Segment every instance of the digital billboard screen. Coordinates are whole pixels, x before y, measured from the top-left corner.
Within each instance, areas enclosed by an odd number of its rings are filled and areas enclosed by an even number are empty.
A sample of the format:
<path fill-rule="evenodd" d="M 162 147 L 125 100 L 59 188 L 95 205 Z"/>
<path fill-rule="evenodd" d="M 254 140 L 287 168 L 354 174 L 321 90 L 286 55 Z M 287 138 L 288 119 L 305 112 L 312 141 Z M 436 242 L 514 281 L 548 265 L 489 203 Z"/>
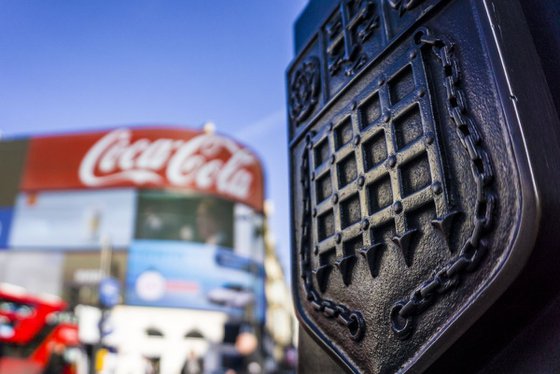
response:
<path fill-rule="evenodd" d="M 59 135 L 34 136 L 17 143 L 0 142 L 0 150 L 15 154 L 9 170 L 13 183 L 0 192 L 0 247 L 14 253 L 43 252 L 62 258 L 64 276 L 60 280 L 71 293 L 65 292 L 64 297 L 77 302 L 95 303 L 94 289 L 100 279 L 99 261 L 94 253 L 108 245 L 113 251 L 113 263 L 119 262 L 119 279 L 124 280 L 124 302 L 133 305 L 202 309 L 221 311 L 250 320 L 263 320 L 265 312 L 263 259 L 264 255 L 263 225 L 264 195 L 263 170 L 257 156 L 249 149 L 226 136 L 200 129 L 160 127 L 123 128 Z"/>
<path fill-rule="evenodd" d="M 234 203 L 226 200 L 210 197 L 205 197 L 189 194 L 147 190 L 141 192 L 138 199 L 135 238 L 140 239 L 165 240 L 180 240 L 219 245 L 223 247 L 234 248 L 233 215 Z"/>
<path fill-rule="evenodd" d="M 18 249 L 26 249 L 30 248 L 76 250 L 98 249 L 104 237 L 110 241 L 114 247 L 126 247 L 130 243 L 133 231 L 135 206 L 136 199 L 134 189 L 114 189 L 109 190 L 48 191 L 38 192 L 22 192 L 17 197 L 16 204 L 9 241 L 9 246 Z"/>
<path fill-rule="evenodd" d="M 225 311 L 229 314 L 247 317 L 260 320 L 264 319 L 264 274 L 262 261 L 264 249 L 262 235 L 263 217 L 245 205 L 214 197 L 199 194 L 151 190 L 139 192 L 135 239 L 129 249 L 126 303 L 134 305 L 191 308 Z"/>

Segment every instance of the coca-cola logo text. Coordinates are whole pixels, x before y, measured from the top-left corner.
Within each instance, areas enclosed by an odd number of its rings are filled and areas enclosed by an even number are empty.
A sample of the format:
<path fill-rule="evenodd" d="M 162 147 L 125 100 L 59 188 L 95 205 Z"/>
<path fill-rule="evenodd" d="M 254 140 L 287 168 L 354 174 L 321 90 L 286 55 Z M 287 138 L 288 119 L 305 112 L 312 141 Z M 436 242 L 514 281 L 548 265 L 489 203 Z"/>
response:
<path fill-rule="evenodd" d="M 128 129 L 117 129 L 105 135 L 91 147 L 81 162 L 79 170 L 79 179 L 85 185 L 91 187 L 102 187 L 127 183 L 138 185 L 169 185 L 179 187 L 188 187 L 200 190 L 211 190 L 240 199 L 247 199 L 251 192 L 251 187 L 256 178 L 250 168 L 256 166 L 257 161 L 251 153 L 234 142 L 218 135 L 201 133 L 188 140 L 182 140 L 163 138 L 152 140 L 143 137 L 132 141 L 132 131 Z"/>

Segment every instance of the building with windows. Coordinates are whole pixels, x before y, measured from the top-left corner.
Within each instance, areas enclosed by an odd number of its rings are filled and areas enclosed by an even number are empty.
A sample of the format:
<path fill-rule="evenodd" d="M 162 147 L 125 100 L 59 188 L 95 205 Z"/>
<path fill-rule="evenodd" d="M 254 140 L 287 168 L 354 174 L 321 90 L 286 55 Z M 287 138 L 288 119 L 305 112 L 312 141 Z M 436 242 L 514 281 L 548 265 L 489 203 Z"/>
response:
<path fill-rule="evenodd" d="M 259 159 L 248 148 L 229 138 L 210 131 L 183 128 L 153 127 L 130 128 L 124 127 L 102 131 L 10 139 L 0 142 L 2 184 L 0 190 L 0 281 L 15 284 L 37 293 L 47 292 L 61 297 L 79 313 L 81 342 L 97 346 L 106 345 L 115 348 L 119 357 L 118 366 L 151 365 L 163 372 L 178 372 L 189 359 L 206 368 L 239 367 L 254 362 L 262 366 L 260 343 L 254 347 L 246 342 L 261 339 L 266 314 L 264 256 L 263 172 Z M 91 311 L 99 307 L 107 309 L 98 328 L 99 315 L 92 317 Z M 116 280 L 112 291 L 100 288 L 106 278 Z"/>

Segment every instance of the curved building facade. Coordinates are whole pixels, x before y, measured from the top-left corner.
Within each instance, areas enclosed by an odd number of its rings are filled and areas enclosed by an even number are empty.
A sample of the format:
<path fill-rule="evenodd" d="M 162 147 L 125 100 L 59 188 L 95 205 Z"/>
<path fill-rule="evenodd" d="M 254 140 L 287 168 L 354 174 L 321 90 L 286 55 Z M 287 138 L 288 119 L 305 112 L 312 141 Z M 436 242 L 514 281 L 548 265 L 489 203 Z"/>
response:
<path fill-rule="evenodd" d="M 20 285 L 34 292 L 47 292 L 59 295 L 83 313 L 90 307 L 104 306 L 111 310 L 103 319 L 101 331 L 103 344 L 114 347 L 120 356 L 119 365 L 141 365 L 147 362 L 165 372 L 179 372 L 186 361 L 195 361 L 207 370 L 261 362 L 258 347 L 239 352 L 239 337 L 253 336 L 259 340 L 265 318 L 263 212 L 264 191 L 262 166 L 257 156 L 246 147 L 228 137 L 199 129 L 164 127 L 124 127 L 102 131 L 20 138 L 0 142 L 0 151 L 5 161 L 0 170 L 5 181 L 0 189 L 0 281 Z M 93 326 L 80 326 L 84 344 L 99 344 L 99 334 Z M 99 286 L 107 278 L 117 279 L 117 295 L 110 299 Z"/>

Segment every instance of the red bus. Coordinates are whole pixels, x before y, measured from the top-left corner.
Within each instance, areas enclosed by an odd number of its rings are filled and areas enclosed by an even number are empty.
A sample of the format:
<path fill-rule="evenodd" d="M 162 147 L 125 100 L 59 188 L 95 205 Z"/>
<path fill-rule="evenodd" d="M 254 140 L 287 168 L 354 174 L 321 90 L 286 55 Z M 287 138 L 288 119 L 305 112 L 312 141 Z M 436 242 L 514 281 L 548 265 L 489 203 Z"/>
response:
<path fill-rule="evenodd" d="M 41 373 L 56 365 L 57 371 L 63 374 L 72 374 L 76 373 L 75 361 L 72 357 L 72 350 L 79 346 L 78 333 L 78 327 L 71 315 L 64 312 L 66 308 L 66 303 L 57 297 L 48 295 L 38 296 L 29 294 L 23 288 L 7 284 L 0 284 L 0 374 L 16 373 L 27 374 Z"/>

